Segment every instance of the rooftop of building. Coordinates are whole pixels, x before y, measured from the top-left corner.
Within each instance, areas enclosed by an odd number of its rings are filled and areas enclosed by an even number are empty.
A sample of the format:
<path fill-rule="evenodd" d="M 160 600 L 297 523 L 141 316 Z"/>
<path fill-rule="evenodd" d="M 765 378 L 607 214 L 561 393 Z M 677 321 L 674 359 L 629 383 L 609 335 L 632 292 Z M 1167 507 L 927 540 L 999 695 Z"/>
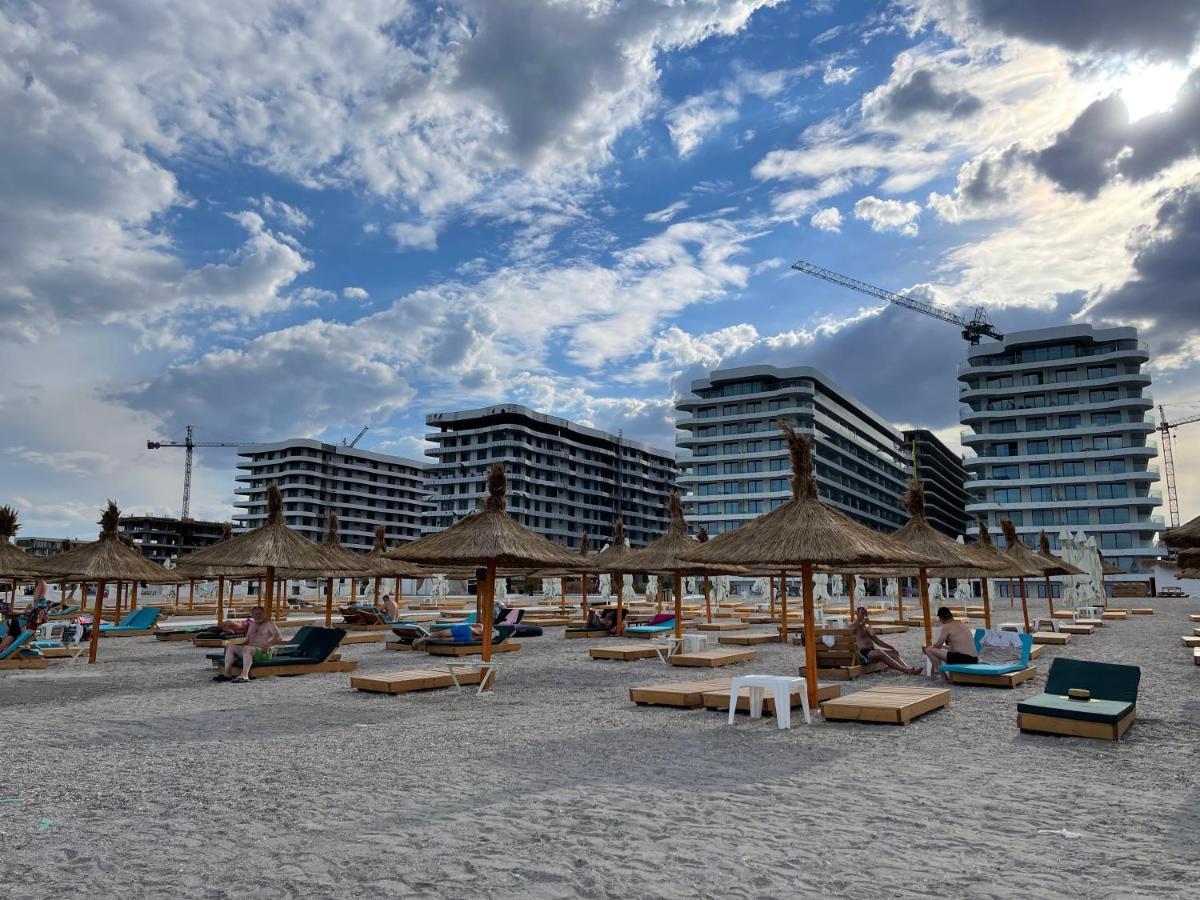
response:
<path fill-rule="evenodd" d="M 1105 343 L 1124 340 L 1138 341 L 1137 328 L 1125 326 L 1106 328 L 1096 328 L 1089 324 L 1067 324 L 1037 329 L 1010 332 L 1000 341 L 982 343 L 968 347 L 968 362 L 1004 353 L 1014 349 L 1065 342 L 1080 343 Z"/>
<path fill-rule="evenodd" d="M 238 456 L 251 456 L 298 447 L 339 454 L 343 456 L 352 456 L 395 465 L 403 465 L 423 469 L 428 465 L 428 461 L 420 461 L 409 458 L 346 445 L 332 444 L 309 438 L 294 438 L 276 442 L 239 445 L 237 449 Z"/>
<path fill-rule="evenodd" d="M 447 412 L 430 413 L 426 417 L 426 425 L 441 427 L 465 427 L 478 421 L 480 427 L 491 425 L 518 424 L 518 420 L 523 418 L 537 425 L 568 431 L 595 441 L 618 444 L 674 461 L 674 451 L 669 451 L 562 418 L 539 412 L 519 404 L 506 403 L 481 408 Z"/>

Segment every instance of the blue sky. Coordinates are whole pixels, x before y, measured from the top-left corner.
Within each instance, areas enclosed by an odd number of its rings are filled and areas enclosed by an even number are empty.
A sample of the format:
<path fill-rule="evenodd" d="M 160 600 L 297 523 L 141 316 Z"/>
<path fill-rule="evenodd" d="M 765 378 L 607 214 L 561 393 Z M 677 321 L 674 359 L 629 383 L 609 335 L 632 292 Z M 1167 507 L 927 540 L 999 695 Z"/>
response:
<path fill-rule="evenodd" d="M 338 439 L 370 424 L 363 446 L 419 457 L 426 412 L 512 400 L 670 447 L 673 399 L 708 368 L 757 362 L 818 365 L 894 423 L 932 426 L 953 443 L 958 433 L 954 367 L 964 354 L 956 329 L 788 271 L 798 257 L 962 311 L 983 302 L 1002 331 L 1069 321 L 1140 324 L 1156 355 L 1156 397 L 1182 416 L 1198 408 L 1196 271 L 1200 261 L 1200 12 L 1185 0 L 1040 4 L 1025 0 L 911 0 L 896 2 L 458 0 L 439 4 L 385 0 L 357 4 L 248 2 L 220 11 L 205 4 L 127 0 L 101 3 L 16 3 L 0 11 L 0 92 L 9 120 L 0 139 L 0 335 L 11 373 L 0 399 L 7 435 L 0 449 L 0 483 L 30 532 L 87 536 L 106 497 L 133 511 L 177 511 L 181 455 L 145 450 L 146 439 L 179 437 L 193 423 L 201 440 Z M 193 513 L 221 518 L 231 514 L 233 455 L 201 453 Z M 1179 432 L 1184 514 L 1200 512 L 1200 433 Z"/>

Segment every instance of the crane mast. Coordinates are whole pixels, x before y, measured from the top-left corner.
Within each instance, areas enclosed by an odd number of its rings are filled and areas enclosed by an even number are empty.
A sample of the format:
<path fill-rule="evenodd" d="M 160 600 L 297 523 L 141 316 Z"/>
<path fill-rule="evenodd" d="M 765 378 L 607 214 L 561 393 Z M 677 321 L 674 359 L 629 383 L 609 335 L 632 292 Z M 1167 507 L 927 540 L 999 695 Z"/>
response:
<path fill-rule="evenodd" d="M 1171 431 L 1179 426 L 1200 421 L 1200 415 L 1195 415 L 1178 419 L 1172 422 L 1167 419 L 1163 406 L 1160 404 L 1158 409 L 1160 422 L 1157 428 L 1162 437 L 1164 474 L 1167 483 L 1168 501 L 1170 520 L 1172 529 L 1180 526 L 1180 516 L 1173 458 L 1173 437 Z"/>
<path fill-rule="evenodd" d="M 181 508 L 181 519 L 189 519 L 192 475 L 194 452 L 194 447 L 234 447 L 241 446 L 244 442 L 198 442 L 194 440 L 194 426 L 188 424 L 185 429 L 185 438 L 183 442 L 163 441 L 147 441 L 147 449 L 176 448 L 185 448 L 185 464 L 183 490 Z"/>
<path fill-rule="evenodd" d="M 963 338 L 973 344 L 979 344 L 982 336 L 1003 340 L 1003 334 L 995 329 L 982 306 L 977 307 L 973 317 L 969 320 L 938 306 L 893 292 L 827 269 L 801 259 L 792 265 L 792 269 L 867 295 L 923 314 L 957 326 L 961 329 Z"/>

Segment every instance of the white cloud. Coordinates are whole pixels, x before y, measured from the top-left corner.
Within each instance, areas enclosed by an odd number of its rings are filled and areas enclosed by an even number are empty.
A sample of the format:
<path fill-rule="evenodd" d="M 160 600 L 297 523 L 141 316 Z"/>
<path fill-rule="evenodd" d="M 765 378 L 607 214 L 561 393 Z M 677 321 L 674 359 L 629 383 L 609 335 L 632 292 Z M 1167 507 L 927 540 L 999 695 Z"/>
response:
<path fill-rule="evenodd" d="M 312 222 L 307 214 L 293 206 L 265 194 L 261 198 L 253 199 L 252 203 L 262 209 L 264 216 L 276 220 L 284 227 L 296 232 L 302 232 L 311 226 Z"/>
<path fill-rule="evenodd" d="M 779 94 L 791 79 L 807 73 L 807 69 L 789 69 L 764 72 L 739 67 L 733 77 L 724 83 L 720 88 L 689 97 L 668 111 L 665 117 L 669 134 L 680 157 L 686 157 L 696 150 L 702 142 L 739 117 L 739 108 L 746 98 L 752 96 L 768 98 Z"/>
<path fill-rule="evenodd" d="M 814 214 L 810 219 L 810 224 L 819 230 L 827 231 L 836 233 L 840 232 L 843 221 L 842 215 L 837 207 L 828 207 L 820 210 Z"/>
<path fill-rule="evenodd" d="M 396 223 L 388 227 L 388 234 L 395 240 L 398 250 L 416 249 L 430 251 L 437 251 L 437 229 L 431 224 Z"/>
<path fill-rule="evenodd" d="M 824 68 L 822 77 L 824 84 L 828 85 L 835 84 L 846 84 L 850 82 L 858 71 L 858 67 L 846 66 L 839 66 L 832 63 L 827 63 Z"/>
<path fill-rule="evenodd" d="M 681 212 L 687 209 L 690 205 L 685 201 L 676 201 L 664 208 L 654 212 L 648 213 L 643 217 L 643 221 L 655 223 L 666 223 L 671 221 Z"/>
<path fill-rule="evenodd" d="M 879 232 L 896 231 L 907 236 L 915 236 L 919 230 L 915 220 L 922 211 L 921 205 L 912 201 L 901 201 L 868 196 L 857 201 L 854 207 L 855 218 L 869 223 L 872 230 Z"/>
<path fill-rule="evenodd" d="M 344 298 L 358 300 L 368 300 L 369 294 L 364 288 L 353 286 L 349 286 L 342 289 L 342 295 Z"/>

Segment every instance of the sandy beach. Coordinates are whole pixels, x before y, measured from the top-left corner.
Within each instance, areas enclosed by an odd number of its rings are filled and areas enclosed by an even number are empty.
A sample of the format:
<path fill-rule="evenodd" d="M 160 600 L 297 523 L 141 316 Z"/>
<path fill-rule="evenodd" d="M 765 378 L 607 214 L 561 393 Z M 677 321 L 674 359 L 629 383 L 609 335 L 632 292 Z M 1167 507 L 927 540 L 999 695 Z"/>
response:
<path fill-rule="evenodd" d="M 658 661 L 602 662 L 587 658 L 588 641 L 565 641 L 557 628 L 502 657 L 498 689 L 487 697 L 443 691 L 389 697 L 352 691 L 346 674 L 275 678 L 244 685 L 214 684 L 201 649 L 142 638 L 105 640 L 98 666 L 60 663 L 42 672 L 0 672 L 0 705 L 6 726 L 0 870 L 7 897 L 703 897 L 1093 897 L 1196 896 L 1196 761 L 1200 756 L 1200 673 L 1179 640 L 1200 600 L 1158 600 L 1158 614 L 1114 623 L 1038 659 L 1039 677 L 1011 691 L 955 686 L 952 705 L 904 727 L 795 720 L 791 731 L 778 731 L 770 718 L 727 726 L 722 712 L 635 706 L 627 697 L 630 686 L 752 672 L 795 674 L 802 649 L 767 645 L 760 662 L 723 670 L 670 669 Z M 1021 735 L 1015 725 L 1017 699 L 1040 691 L 1054 655 L 1140 665 L 1142 676 L 1137 722 L 1121 743 Z M 363 644 L 344 649 L 363 674 L 429 665 L 430 657 Z M 887 637 L 916 662 L 921 629 Z M 847 689 L 924 680 L 889 674 L 860 678 Z"/>

